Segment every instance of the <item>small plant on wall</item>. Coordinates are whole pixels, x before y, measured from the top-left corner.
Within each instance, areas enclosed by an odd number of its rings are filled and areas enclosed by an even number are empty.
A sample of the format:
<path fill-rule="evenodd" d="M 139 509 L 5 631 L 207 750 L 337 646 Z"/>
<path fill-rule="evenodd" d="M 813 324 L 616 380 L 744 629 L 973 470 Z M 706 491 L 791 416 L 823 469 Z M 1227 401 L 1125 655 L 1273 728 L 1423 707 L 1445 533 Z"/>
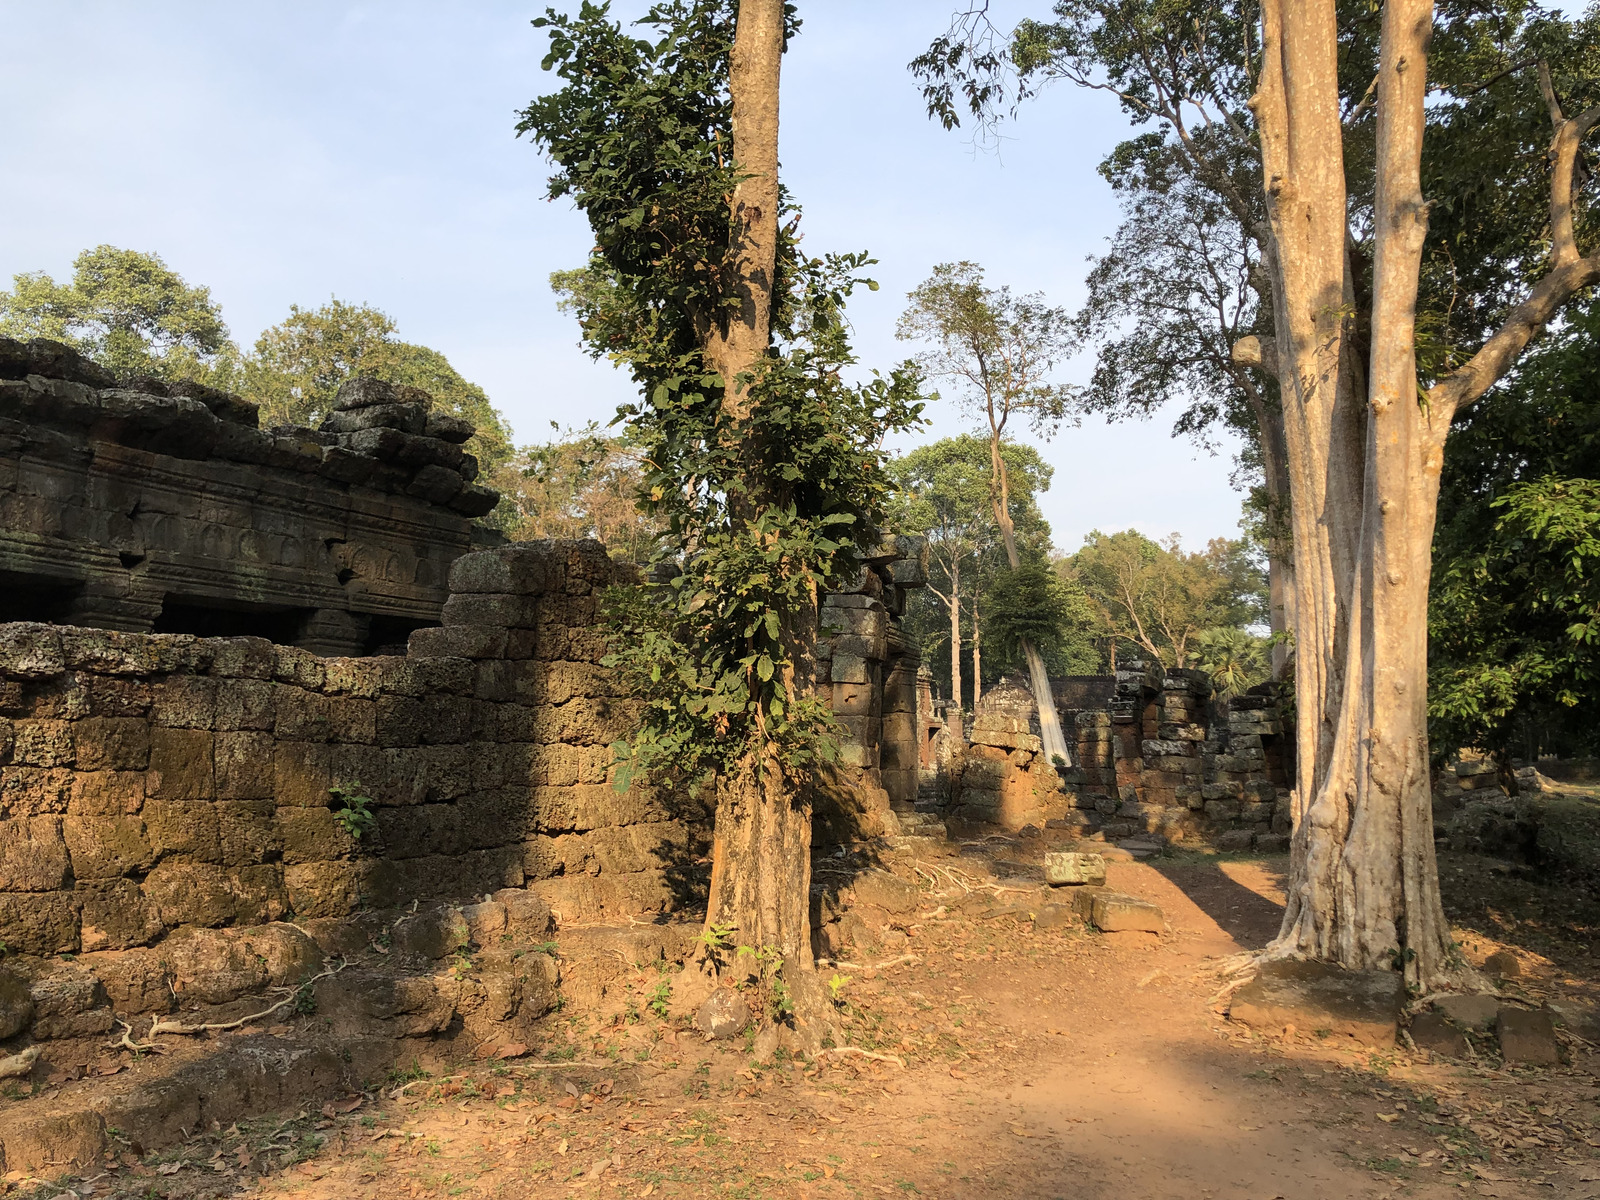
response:
<path fill-rule="evenodd" d="M 375 826 L 375 816 L 371 810 L 374 801 L 365 794 L 359 781 L 337 783 L 329 789 L 330 803 L 335 819 L 346 834 L 358 842 Z"/>

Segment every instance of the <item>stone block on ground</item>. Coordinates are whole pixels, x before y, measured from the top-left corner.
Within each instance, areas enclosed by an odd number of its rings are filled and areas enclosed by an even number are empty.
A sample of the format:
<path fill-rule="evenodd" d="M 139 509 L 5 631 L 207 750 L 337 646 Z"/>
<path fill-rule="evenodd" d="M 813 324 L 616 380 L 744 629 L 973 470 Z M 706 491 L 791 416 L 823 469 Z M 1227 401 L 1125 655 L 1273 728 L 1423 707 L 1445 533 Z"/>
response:
<path fill-rule="evenodd" d="M 1076 915 L 1087 922 L 1092 919 L 1093 905 L 1095 899 L 1102 895 L 1110 893 L 1110 889 L 1101 886 L 1090 885 L 1074 889 L 1071 895 L 1072 906 Z"/>
<path fill-rule="evenodd" d="M 1466 1036 L 1439 1011 L 1421 1012 L 1413 1017 L 1408 1031 L 1413 1043 L 1419 1050 L 1454 1058 L 1466 1057 L 1468 1050 Z"/>
<path fill-rule="evenodd" d="M 1347 971 L 1329 964 L 1292 960 L 1265 963 L 1257 977 L 1234 994 L 1228 1017 L 1256 1029 L 1276 1032 L 1292 1024 L 1298 1031 L 1314 1035 L 1347 1036 L 1368 1046 L 1389 1047 L 1395 1043 L 1406 996 L 1403 975 L 1390 971 Z"/>
<path fill-rule="evenodd" d="M 1091 919 L 1096 928 L 1106 933 L 1137 931 L 1159 933 L 1165 929 L 1165 916 L 1158 906 L 1146 900 L 1113 892 L 1105 892 L 1093 898 L 1091 912 Z"/>
<path fill-rule="evenodd" d="M 1600 1006 L 1588 1001 L 1567 999 L 1556 999 L 1545 1002 L 1544 1009 L 1550 1013 L 1554 1022 L 1565 1027 L 1574 1034 L 1590 1042 L 1600 1043 Z"/>
<path fill-rule="evenodd" d="M 1507 1064 L 1550 1066 L 1558 1065 L 1560 1061 L 1559 1048 L 1551 1015 L 1545 1011 L 1522 1009 L 1507 1005 L 1500 1008 L 1496 1020 L 1496 1032 L 1499 1039 L 1502 1057 Z"/>
<path fill-rule="evenodd" d="M 1492 995 L 1446 995 L 1435 998 L 1432 1006 L 1459 1027 L 1470 1032 L 1488 1032 L 1493 1026 L 1500 1007 L 1500 1000 Z"/>
<path fill-rule="evenodd" d="M 1039 929 L 1053 929 L 1081 924 L 1081 919 L 1070 905 L 1046 904 L 1040 907 L 1034 914 L 1034 928 Z"/>
<path fill-rule="evenodd" d="M 1106 880 L 1106 860 L 1101 854 L 1072 851 L 1047 852 L 1044 857 L 1044 868 L 1046 881 L 1053 886 L 1076 885 L 1103 885 Z"/>

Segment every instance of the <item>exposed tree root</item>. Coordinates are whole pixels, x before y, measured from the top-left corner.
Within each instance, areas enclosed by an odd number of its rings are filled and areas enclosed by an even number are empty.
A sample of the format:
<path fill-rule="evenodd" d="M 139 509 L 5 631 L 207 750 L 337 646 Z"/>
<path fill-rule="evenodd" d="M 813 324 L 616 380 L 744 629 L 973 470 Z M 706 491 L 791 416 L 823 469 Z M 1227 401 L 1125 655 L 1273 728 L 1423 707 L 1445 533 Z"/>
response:
<path fill-rule="evenodd" d="M 240 1028 L 270 1016 L 294 1002 L 301 992 L 319 980 L 340 973 L 350 964 L 342 958 L 338 966 L 326 969 L 287 990 L 288 994 L 281 1000 L 261 1011 L 227 1022 L 213 1022 L 188 1025 L 178 1021 L 168 1021 L 156 1016 L 146 1036 L 150 1041 L 140 1043 L 132 1041 L 130 1024 L 117 1018 L 117 1022 L 124 1030 L 121 1040 L 109 1044 L 115 1048 L 125 1048 L 137 1053 L 158 1052 L 162 1049 L 152 1040 L 160 1034 L 192 1035 L 205 1032 L 224 1031 Z"/>

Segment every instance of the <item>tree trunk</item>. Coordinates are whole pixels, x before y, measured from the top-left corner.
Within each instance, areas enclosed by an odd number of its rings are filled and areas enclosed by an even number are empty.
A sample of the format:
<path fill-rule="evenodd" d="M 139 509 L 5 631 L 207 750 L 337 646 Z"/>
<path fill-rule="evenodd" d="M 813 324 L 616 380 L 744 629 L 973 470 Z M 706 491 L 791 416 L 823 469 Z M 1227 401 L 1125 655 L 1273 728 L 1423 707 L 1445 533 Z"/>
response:
<path fill-rule="evenodd" d="M 952 707 L 947 710 L 946 718 L 947 728 L 953 723 L 953 731 L 958 743 L 965 741 L 964 718 L 962 704 L 963 687 L 961 661 L 960 600 L 960 575 L 959 560 L 953 560 L 950 568 L 951 592 L 946 602 L 950 620 L 950 649 L 952 684 Z"/>
<path fill-rule="evenodd" d="M 981 657 L 979 615 L 977 598 L 975 594 L 971 606 L 973 681 L 972 689 L 975 715 L 981 699 Z"/>
<path fill-rule="evenodd" d="M 1355 561 L 1340 571 L 1334 657 L 1324 660 L 1327 671 L 1314 775 L 1301 771 L 1301 787 L 1312 799 L 1297 823 L 1284 925 L 1274 948 L 1365 969 L 1402 963 L 1409 983 L 1426 991 L 1448 981 L 1457 967 L 1440 899 L 1434 850 L 1427 743 L 1426 613 L 1431 547 L 1444 436 L 1450 420 L 1419 404 L 1414 352 L 1415 302 L 1427 221 L 1419 178 L 1432 0 L 1388 0 L 1383 9 L 1378 92 L 1373 299 L 1362 495 L 1355 507 L 1343 494 L 1329 495 L 1327 509 L 1341 538 L 1357 531 Z M 1333 33 L 1323 29 L 1324 55 L 1333 54 Z M 1308 715 L 1302 689 L 1301 720 Z"/>
<path fill-rule="evenodd" d="M 779 88 L 784 26 L 784 0 L 739 0 L 734 47 L 731 52 L 729 82 L 732 105 L 733 160 L 740 177 L 732 194 L 733 234 L 724 265 L 732 297 L 739 302 L 709 328 L 704 351 L 707 360 L 722 376 L 728 393 L 726 403 L 736 412 L 744 412 L 748 389 L 739 379 L 753 371 L 769 350 L 778 229 L 779 188 L 778 167 Z"/>
<path fill-rule="evenodd" d="M 819 1048 L 831 1013 L 815 973 L 809 922 L 812 820 L 811 794 L 780 767 L 768 745 L 751 750 L 734 776 L 720 780 L 713 838 L 713 868 L 706 926 L 733 926 L 732 946 L 782 956 L 776 974 L 793 1005 L 793 1027 L 787 1039 L 809 1053 Z M 784 0 L 740 0 L 730 67 L 734 163 L 741 177 L 731 198 L 736 231 L 726 259 L 732 294 L 739 300 L 722 329 L 710 331 L 703 352 L 725 381 L 724 406 L 734 418 L 749 415 L 750 381 L 769 352 L 777 239 L 779 86 L 784 24 Z M 818 604 L 814 595 L 809 604 L 783 617 L 780 632 L 789 663 L 782 677 L 789 706 L 814 695 Z M 759 959 L 734 953 L 709 966 L 748 972 Z M 735 520 L 754 520 L 754 503 L 750 512 L 735 514 Z M 760 711 L 758 726 L 770 719 Z"/>
<path fill-rule="evenodd" d="M 1041 727 L 1041 741 L 1047 760 L 1059 766 L 1071 766 L 1072 760 L 1064 735 L 1045 663 L 1030 639 L 1021 639 L 1020 645 L 1028 665 L 1032 690 Z M 991 482 L 991 494 L 996 520 L 1000 528 L 1009 566 L 1014 573 L 1020 569 L 1020 558 L 1017 548 L 1013 523 L 1009 513 L 1009 485 L 1008 474 L 1001 454 L 998 431 L 993 431 L 990 439 L 991 463 L 995 483 Z"/>
<path fill-rule="evenodd" d="M 1258 442 L 1262 457 L 1264 488 L 1267 509 L 1265 545 L 1268 571 L 1268 619 L 1272 636 L 1272 679 L 1281 682 L 1286 676 L 1291 656 L 1288 634 L 1294 627 L 1294 586 L 1293 543 L 1289 531 L 1290 493 L 1283 413 L 1253 386 L 1249 390 L 1252 412 L 1258 428 Z"/>

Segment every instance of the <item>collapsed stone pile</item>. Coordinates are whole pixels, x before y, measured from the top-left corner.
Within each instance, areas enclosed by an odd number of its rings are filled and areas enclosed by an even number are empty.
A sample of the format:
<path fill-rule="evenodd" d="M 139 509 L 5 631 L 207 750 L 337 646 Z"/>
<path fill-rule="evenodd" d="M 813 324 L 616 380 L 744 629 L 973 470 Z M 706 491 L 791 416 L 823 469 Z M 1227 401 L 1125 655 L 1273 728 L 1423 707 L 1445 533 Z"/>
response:
<path fill-rule="evenodd" d="M 1292 766 L 1280 698 L 1271 690 L 1232 698 L 1221 721 L 1208 678 L 1199 671 L 1153 669 L 1135 662 L 1118 671 L 1108 705 L 1071 712 L 1075 761 L 1060 771 L 1042 760 L 1033 692 L 1022 681 L 1009 678 L 984 695 L 976 710 L 969 746 L 959 762 L 950 815 L 958 821 L 1015 830 L 1030 824 L 1118 838 L 1152 834 L 1171 842 L 1207 840 L 1225 849 L 1283 849 L 1287 844 Z"/>
<path fill-rule="evenodd" d="M 1066 817 L 1072 805 L 1057 765 L 1045 760 L 1032 691 L 1018 681 L 1009 677 L 985 694 L 977 708 L 967 748 L 953 769 L 952 791 L 955 799 L 948 815 L 953 825 L 994 826 L 1017 830 L 1029 824 L 1039 828 Z"/>

